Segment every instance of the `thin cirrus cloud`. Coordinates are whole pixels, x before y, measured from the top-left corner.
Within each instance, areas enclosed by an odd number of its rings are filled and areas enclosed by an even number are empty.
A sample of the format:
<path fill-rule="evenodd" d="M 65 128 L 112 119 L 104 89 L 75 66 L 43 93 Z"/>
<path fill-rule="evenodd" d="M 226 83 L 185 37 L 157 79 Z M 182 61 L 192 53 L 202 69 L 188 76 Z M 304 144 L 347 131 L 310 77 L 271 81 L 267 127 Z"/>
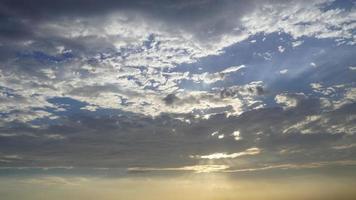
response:
<path fill-rule="evenodd" d="M 209 159 L 230 159 L 239 157 L 249 155 L 256 155 L 260 153 L 262 151 L 258 148 L 254 147 L 245 150 L 241 152 L 228 154 L 229 153 L 215 153 L 207 155 L 197 155 L 191 156 L 192 158 Z"/>

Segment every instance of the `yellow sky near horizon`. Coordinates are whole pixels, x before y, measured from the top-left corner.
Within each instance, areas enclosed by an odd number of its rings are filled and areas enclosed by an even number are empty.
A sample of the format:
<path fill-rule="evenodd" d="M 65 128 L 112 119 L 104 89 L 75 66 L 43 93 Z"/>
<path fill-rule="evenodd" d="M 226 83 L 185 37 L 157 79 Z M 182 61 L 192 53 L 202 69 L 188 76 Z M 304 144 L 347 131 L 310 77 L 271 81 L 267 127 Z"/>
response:
<path fill-rule="evenodd" d="M 286 178 L 246 178 L 240 179 L 236 178 L 232 178 L 223 174 L 211 174 L 194 174 L 171 177 L 141 177 L 113 178 L 69 176 L 50 176 L 14 177 L 4 177 L 0 178 L 0 193 L 1 199 L 8 200 L 96 200 L 119 200 L 123 199 L 128 200 L 157 200 L 161 199 L 168 200 L 254 200 L 262 199 L 267 200 L 297 199 L 312 200 L 327 199 L 350 200 L 356 198 L 356 192 L 354 189 L 356 184 L 356 180 L 346 177 L 332 177 L 311 175 L 305 176 L 297 176 Z"/>

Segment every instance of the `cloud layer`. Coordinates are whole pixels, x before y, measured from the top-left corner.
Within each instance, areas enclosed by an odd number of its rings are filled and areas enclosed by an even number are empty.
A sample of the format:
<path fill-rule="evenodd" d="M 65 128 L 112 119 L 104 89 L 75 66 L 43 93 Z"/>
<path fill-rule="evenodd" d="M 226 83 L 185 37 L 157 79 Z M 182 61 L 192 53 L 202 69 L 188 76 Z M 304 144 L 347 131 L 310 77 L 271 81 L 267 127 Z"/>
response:
<path fill-rule="evenodd" d="M 308 1 L 173 1 L 107 1 L 83 0 L 52 2 L 39 0 L 30 2 L 19 0 L 2 0 L 0 7 L 0 167 L 78 167 L 144 169 L 160 169 L 164 171 L 219 171 L 228 170 L 237 172 L 249 169 L 269 169 L 300 166 L 352 163 L 355 152 L 356 112 L 355 67 L 355 2 L 326 0 Z"/>

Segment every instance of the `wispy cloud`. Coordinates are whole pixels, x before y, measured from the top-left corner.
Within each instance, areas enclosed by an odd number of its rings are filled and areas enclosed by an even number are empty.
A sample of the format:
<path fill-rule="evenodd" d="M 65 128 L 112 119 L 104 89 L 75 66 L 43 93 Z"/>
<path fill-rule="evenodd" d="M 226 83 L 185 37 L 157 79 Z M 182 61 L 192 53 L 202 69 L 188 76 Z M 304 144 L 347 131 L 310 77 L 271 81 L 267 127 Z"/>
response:
<path fill-rule="evenodd" d="M 231 159 L 243 156 L 250 155 L 256 155 L 260 153 L 262 151 L 258 148 L 254 147 L 252 148 L 246 149 L 246 150 L 241 152 L 228 154 L 229 153 L 215 153 L 207 155 L 194 155 L 190 156 L 193 158 L 208 159 Z"/>

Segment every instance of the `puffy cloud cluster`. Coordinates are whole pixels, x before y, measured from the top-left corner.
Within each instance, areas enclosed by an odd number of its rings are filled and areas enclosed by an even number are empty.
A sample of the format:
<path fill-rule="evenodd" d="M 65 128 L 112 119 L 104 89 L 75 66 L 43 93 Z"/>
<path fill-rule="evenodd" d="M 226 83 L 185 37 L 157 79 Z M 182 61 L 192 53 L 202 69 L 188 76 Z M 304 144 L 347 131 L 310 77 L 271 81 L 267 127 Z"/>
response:
<path fill-rule="evenodd" d="M 339 8 L 324 10 L 332 1 L 317 1 L 311 2 L 301 1 L 297 3 L 281 1 L 268 2 L 252 1 L 247 2 L 227 1 L 216 6 L 213 1 L 194 2 L 180 1 L 168 3 L 160 1 L 117 2 L 109 1 L 103 5 L 98 1 L 91 1 L 90 5 L 79 0 L 72 2 L 64 1 L 57 5 L 35 0 L 29 5 L 20 1 L 2 1 L 3 14 L 0 52 L 3 54 L 1 60 L 1 87 L 8 91 L 1 96 L 6 105 L 1 110 L 8 113 L 21 111 L 28 122 L 32 114 L 51 118 L 51 113 L 44 115 L 46 108 L 56 109 L 57 108 L 46 100 L 55 97 L 69 97 L 89 104 L 83 109 L 94 110 L 99 108 L 120 109 L 154 115 L 167 111 L 159 105 L 160 99 L 167 95 L 183 89 L 179 84 L 189 75 L 185 72 L 176 73 L 171 69 L 180 64 L 196 62 L 199 58 L 222 53 L 224 48 L 258 33 L 270 33 L 282 30 L 296 38 L 304 36 L 313 36 L 321 38 L 337 38 L 341 41 L 353 42 L 352 34 L 355 9 L 343 10 Z M 242 65 L 228 68 L 216 73 L 204 72 L 200 74 L 192 74 L 187 78 L 196 82 L 213 83 L 223 80 L 227 75 L 242 69 Z M 194 91 L 198 93 L 205 93 L 202 91 Z M 35 111 L 37 107 L 42 111 Z"/>

